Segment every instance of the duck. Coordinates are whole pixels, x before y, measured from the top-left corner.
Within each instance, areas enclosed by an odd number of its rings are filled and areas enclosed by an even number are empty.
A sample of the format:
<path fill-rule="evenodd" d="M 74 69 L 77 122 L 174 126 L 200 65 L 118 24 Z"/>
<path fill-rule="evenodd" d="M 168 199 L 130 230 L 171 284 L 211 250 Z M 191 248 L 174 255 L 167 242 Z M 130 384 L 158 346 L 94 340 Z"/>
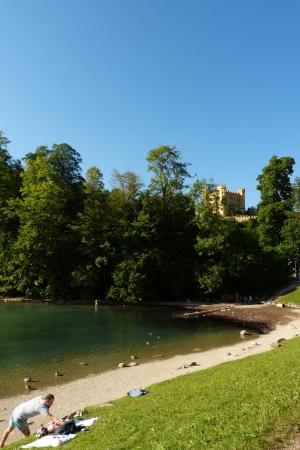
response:
<path fill-rule="evenodd" d="M 27 383 L 26 382 L 25 387 L 27 390 L 34 390 L 34 387 L 32 386 Z"/>
<path fill-rule="evenodd" d="M 27 377 L 26 377 L 23 379 L 25 383 L 32 381 L 31 380 L 31 376 Z"/>
<path fill-rule="evenodd" d="M 86 364 L 83 360 L 81 363 L 80 361 L 80 365 L 87 365 L 87 362 Z"/>
<path fill-rule="evenodd" d="M 61 375 L 58 371 L 54 371 L 54 375 L 57 376 L 61 376 Z"/>

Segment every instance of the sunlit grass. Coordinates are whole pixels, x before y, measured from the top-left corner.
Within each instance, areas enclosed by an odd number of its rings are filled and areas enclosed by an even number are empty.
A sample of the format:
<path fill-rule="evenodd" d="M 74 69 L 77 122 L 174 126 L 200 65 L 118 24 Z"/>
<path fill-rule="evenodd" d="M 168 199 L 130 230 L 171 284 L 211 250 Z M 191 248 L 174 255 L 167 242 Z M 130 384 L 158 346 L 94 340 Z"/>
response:
<path fill-rule="evenodd" d="M 269 352 L 226 363 L 201 371 L 185 375 L 148 387 L 152 394 L 137 398 L 128 397 L 124 391 L 124 398 L 111 402 L 112 407 L 88 407 L 88 417 L 101 417 L 90 428 L 89 432 L 79 433 L 74 440 L 64 445 L 65 449 L 84 450 L 93 450 L 99 448 L 110 450 L 183 450 L 187 449 L 232 450 L 275 450 L 283 447 L 285 441 L 299 430 L 300 416 L 300 373 L 299 369 L 300 349 L 300 339 L 296 338 L 289 341 L 284 341 L 282 347 Z M 275 301 L 287 303 L 300 303 L 300 286 L 292 292 L 280 297 Z M 8 449 L 19 449 L 21 445 L 33 441 L 34 437 L 9 445 Z"/>
<path fill-rule="evenodd" d="M 276 302 L 283 303 L 296 303 L 300 304 L 300 286 L 297 286 L 295 290 L 289 293 L 279 297 L 276 300 Z"/>
<path fill-rule="evenodd" d="M 297 338 L 283 342 L 283 346 L 262 354 L 250 356 L 244 359 L 221 364 L 205 370 L 188 374 L 148 387 L 151 393 L 145 396 L 136 398 L 128 397 L 124 391 L 124 398 L 111 402 L 114 407 L 90 407 L 81 405 L 89 410 L 89 417 L 97 416 L 101 418 L 93 424 L 88 432 L 81 433 L 72 441 L 63 447 L 67 449 L 82 450 L 106 449 L 111 450 L 174 450 L 198 449 L 221 450 L 258 450 L 282 448 L 282 441 L 298 429 L 300 421 L 300 373 L 299 369 L 300 349 L 300 339 Z M 20 448 L 20 443 L 8 446 L 9 450 Z M 28 438 L 21 443 L 29 442 Z"/>

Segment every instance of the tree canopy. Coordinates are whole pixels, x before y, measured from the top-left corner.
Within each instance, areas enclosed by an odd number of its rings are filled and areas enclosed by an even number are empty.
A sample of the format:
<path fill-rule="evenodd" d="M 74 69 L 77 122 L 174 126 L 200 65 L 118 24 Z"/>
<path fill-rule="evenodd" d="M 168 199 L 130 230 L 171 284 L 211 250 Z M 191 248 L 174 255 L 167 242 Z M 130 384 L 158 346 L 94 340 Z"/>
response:
<path fill-rule="evenodd" d="M 9 141 L 0 131 L 0 292 L 8 294 L 29 294 L 41 298 L 103 298 L 108 295 L 117 301 L 128 302 L 198 299 L 210 296 L 219 298 L 225 294 L 257 295 L 264 292 L 265 286 L 275 286 L 287 280 L 291 273 L 290 261 L 300 260 L 300 184 L 298 176 L 293 183 L 291 179 L 295 162 L 293 158 L 273 156 L 257 178 L 261 199 L 257 207 L 248 208 L 249 220 L 245 222 L 221 216 L 207 199 L 203 199 L 204 188 L 208 194 L 216 189 L 216 183 L 211 179 L 197 179 L 190 185 L 192 177 L 188 170 L 190 164 L 182 160 L 181 153 L 173 146 L 163 145 L 149 151 L 146 159 L 151 177 L 148 187 L 137 173 L 129 171 L 122 173 L 113 168 L 110 189 L 105 188 L 101 168 L 90 167 L 83 178 L 81 171 L 82 158 L 78 152 L 66 143 L 42 146 L 24 156 L 23 163 L 12 158 L 8 151 Z"/>

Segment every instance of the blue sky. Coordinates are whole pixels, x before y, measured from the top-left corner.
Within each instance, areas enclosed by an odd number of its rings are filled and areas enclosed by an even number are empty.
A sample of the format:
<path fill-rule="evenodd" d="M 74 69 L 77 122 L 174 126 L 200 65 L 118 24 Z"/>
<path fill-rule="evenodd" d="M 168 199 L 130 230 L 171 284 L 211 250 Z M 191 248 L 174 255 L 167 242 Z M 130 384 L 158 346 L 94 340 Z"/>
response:
<path fill-rule="evenodd" d="M 109 181 L 114 167 L 121 173 L 130 170 L 140 175 L 147 185 L 150 178 L 146 158 L 149 150 L 162 145 L 176 146 L 185 162 L 192 163 L 188 170 L 199 178 L 211 178 L 217 183 L 225 183 L 230 191 L 236 191 L 241 187 L 246 188 L 246 207 L 257 205 L 260 199 L 256 179 L 273 155 L 295 157 L 294 176 L 299 176 L 300 62 L 300 0 L 0 0 L 1 29 L 0 34 L 0 128 L 11 142 L 7 149 L 13 158 L 21 158 L 41 145 L 66 142 L 81 154 L 83 175 L 90 166 L 97 166 L 103 174 L 106 187 L 110 189 Z"/>

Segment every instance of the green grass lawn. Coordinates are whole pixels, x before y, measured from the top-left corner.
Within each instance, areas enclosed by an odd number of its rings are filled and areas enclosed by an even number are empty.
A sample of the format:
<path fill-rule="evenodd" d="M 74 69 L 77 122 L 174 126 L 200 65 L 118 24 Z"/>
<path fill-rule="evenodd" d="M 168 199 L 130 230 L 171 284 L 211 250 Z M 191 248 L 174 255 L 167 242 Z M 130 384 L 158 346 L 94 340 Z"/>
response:
<path fill-rule="evenodd" d="M 97 416 L 101 418 L 93 424 L 88 432 L 81 433 L 70 443 L 65 444 L 64 448 L 78 450 L 107 449 L 178 450 L 182 449 L 256 450 L 281 448 L 283 440 L 297 430 L 300 419 L 300 374 L 299 370 L 300 350 L 300 338 L 284 341 L 282 347 L 262 354 L 250 356 L 244 359 L 226 363 L 201 371 L 188 374 L 148 387 L 152 393 L 142 397 L 134 398 L 128 396 L 113 402 L 114 407 L 87 407 L 90 417 Z M 30 438 L 6 447 L 10 449 L 19 449 L 21 445 L 34 439 Z"/>
<path fill-rule="evenodd" d="M 283 296 L 278 297 L 276 300 L 276 302 L 292 303 L 296 303 L 300 304 L 300 286 L 299 286 L 292 292 L 290 292 L 290 293 Z"/>
<path fill-rule="evenodd" d="M 79 433 L 73 441 L 64 445 L 64 449 L 81 450 L 103 449 L 108 450 L 176 450 L 198 449 L 221 450 L 275 450 L 283 447 L 283 442 L 299 430 L 300 418 L 300 338 L 296 337 L 283 343 L 281 347 L 262 354 L 249 356 L 243 359 L 224 363 L 205 370 L 183 375 L 171 380 L 149 386 L 143 386 L 152 392 L 148 395 L 136 398 L 127 396 L 111 403 L 112 407 L 93 407 L 83 404 L 89 411 L 88 417 L 98 416 L 99 420 L 94 423 L 87 432 Z M 284 297 L 284 302 L 295 301 L 296 292 L 300 304 L 300 288 Z M 19 449 L 21 445 L 35 439 L 31 437 L 10 445 L 7 449 Z M 293 300 L 288 299 L 292 295 Z"/>

